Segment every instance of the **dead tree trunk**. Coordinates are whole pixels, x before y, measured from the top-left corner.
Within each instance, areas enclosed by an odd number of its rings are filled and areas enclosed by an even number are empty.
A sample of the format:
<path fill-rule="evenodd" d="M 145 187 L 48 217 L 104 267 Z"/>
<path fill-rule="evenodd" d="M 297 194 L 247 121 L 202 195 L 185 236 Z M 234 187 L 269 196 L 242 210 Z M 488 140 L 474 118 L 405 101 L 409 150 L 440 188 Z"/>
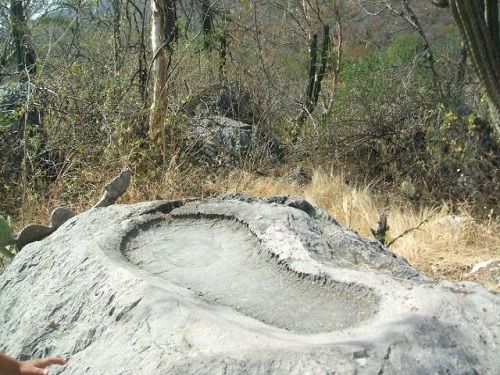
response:
<path fill-rule="evenodd" d="M 170 65 L 175 43 L 177 39 L 177 33 L 176 22 L 177 20 L 175 0 L 151 0 L 152 20 L 152 25 L 151 36 L 153 56 L 152 67 L 151 71 L 153 79 L 153 96 L 150 114 L 150 119 L 149 134 L 150 138 L 156 138 L 161 130 L 168 106 L 167 99 L 169 72 Z"/>

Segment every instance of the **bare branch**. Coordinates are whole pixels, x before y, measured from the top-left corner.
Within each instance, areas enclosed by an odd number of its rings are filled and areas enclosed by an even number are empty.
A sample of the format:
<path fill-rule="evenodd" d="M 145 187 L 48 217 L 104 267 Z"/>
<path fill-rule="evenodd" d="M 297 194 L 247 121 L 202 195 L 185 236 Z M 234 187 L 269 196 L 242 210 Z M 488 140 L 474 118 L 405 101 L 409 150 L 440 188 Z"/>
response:
<path fill-rule="evenodd" d="M 426 223 L 434 216 L 435 216 L 436 212 L 432 212 L 426 217 L 416 226 L 408 229 L 390 241 L 386 246 L 388 248 L 398 240 L 403 237 L 412 232 L 413 231 L 420 229 L 420 227 Z"/>

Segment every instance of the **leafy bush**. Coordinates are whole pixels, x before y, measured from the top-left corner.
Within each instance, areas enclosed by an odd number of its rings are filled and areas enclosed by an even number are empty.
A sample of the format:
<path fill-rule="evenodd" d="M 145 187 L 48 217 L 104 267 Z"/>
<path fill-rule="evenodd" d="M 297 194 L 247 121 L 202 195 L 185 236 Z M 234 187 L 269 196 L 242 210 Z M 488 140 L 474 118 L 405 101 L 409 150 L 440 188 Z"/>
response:
<path fill-rule="evenodd" d="M 437 92 L 417 35 L 407 35 L 395 39 L 386 49 L 347 64 L 341 71 L 341 80 L 330 114 L 319 118 L 320 128 L 319 136 L 310 135 L 310 142 L 320 143 L 324 158 L 335 157 L 353 173 L 373 181 L 381 182 L 380 188 L 410 186 L 416 190 L 411 196 L 417 199 L 426 196 L 434 200 L 452 197 L 458 200 L 465 199 L 488 205 L 488 209 L 498 205 L 498 187 L 500 161 L 498 155 L 498 148 L 490 134 L 490 128 L 481 116 L 483 109 L 468 98 L 471 90 L 464 90 L 464 83 L 456 80 L 457 67 L 449 62 L 457 60 L 457 48 L 456 35 L 445 39 L 442 45 L 436 47 L 435 60 L 444 94 Z"/>

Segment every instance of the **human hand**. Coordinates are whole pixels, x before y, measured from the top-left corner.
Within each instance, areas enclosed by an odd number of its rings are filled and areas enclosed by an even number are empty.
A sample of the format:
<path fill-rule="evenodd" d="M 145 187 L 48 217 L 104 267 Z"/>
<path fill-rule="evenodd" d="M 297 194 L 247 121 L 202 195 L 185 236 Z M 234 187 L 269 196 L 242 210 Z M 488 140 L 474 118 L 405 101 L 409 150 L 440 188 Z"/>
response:
<path fill-rule="evenodd" d="M 6 354 L 0 353 L 0 375 L 47 375 L 48 371 L 46 367 L 57 364 L 59 365 L 63 365 L 67 362 L 65 359 L 58 357 L 49 357 L 35 360 L 27 361 L 20 361 Z"/>
<path fill-rule="evenodd" d="M 49 373 L 46 367 L 57 364 L 58 365 L 63 365 L 67 362 L 65 359 L 58 357 L 49 357 L 40 359 L 28 361 L 21 361 L 19 364 L 19 375 L 46 375 Z"/>

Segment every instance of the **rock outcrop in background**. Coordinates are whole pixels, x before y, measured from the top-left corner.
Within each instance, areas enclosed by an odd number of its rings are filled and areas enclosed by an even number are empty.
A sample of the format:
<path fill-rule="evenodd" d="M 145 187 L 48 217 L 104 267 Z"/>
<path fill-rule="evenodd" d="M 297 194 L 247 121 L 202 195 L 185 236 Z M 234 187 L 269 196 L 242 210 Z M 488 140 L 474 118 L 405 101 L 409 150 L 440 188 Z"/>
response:
<path fill-rule="evenodd" d="M 280 160 L 284 155 L 284 147 L 277 135 L 268 129 L 261 127 L 258 115 L 260 111 L 255 109 L 260 105 L 250 93 L 237 84 L 228 84 L 222 85 L 216 84 L 194 96 L 182 106 L 181 111 L 188 119 L 186 128 L 189 140 L 189 148 L 193 149 L 198 160 L 211 164 L 222 164 L 234 167 L 238 162 L 252 158 Z"/>
<path fill-rule="evenodd" d="M 500 298 L 477 284 L 437 282 L 422 275 L 405 261 L 374 241 L 365 240 L 304 200 L 280 197 L 261 200 L 235 195 L 216 199 L 197 201 L 156 202 L 95 208 L 70 219 L 44 240 L 27 245 L 0 277 L 0 350 L 23 359 L 56 354 L 71 357 L 66 368 L 55 369 L 54 373 L 83 374 L 217 374 L 268 373 L 285 374 L 364 374 L 499 373 L 500 323 L 498 317 Z"/>

